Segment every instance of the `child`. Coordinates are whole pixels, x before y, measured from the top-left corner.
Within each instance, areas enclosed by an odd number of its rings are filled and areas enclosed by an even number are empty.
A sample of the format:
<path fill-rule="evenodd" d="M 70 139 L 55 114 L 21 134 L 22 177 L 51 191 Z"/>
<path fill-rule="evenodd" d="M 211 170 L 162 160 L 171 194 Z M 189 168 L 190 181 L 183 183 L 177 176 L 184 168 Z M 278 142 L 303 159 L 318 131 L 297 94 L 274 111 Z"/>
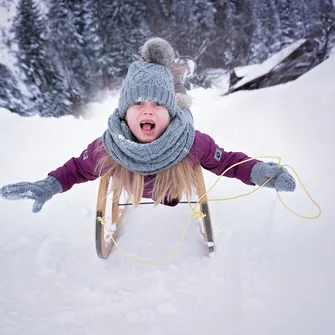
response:
<path fill-rule="evenodd" d="M 195 172 L 196 163 L 218 175 L 234 164 L 250 158 L 242 152 L 226 152 L 216 144 L 210 136 L 194 129 L 192 116 L 189 110 L 190 100 L 180 82 L 180 71 L 172 66 L 175 56 L 172 46 L 166 41 L 160 38 L 151 38 L 142 47 L 143 60 L 136 61 L 130 66 L 126 77 L 122 85 L 118 106 L 109 118 L 108 127 L 101 138 L 97 139 L 87 147 L 78 158 L 72 158 L 62 166 L 53 171 L 43 180 L 32 183 L 28 182 L 6 185 L 0 189 L 2 197 L 13 200 L 22 199 L 34 199 L 33 212 L 39 212 L 46 201 L 52 198 L 55 194 L 68 191 L 73 185 L 95 179 L 106 173 L 113 177 L 113 190 L 115 195 L 119 195 L 123 189 L 131 196 L 134 205 L 138 205 L 142 197 L 155 199 L 156 204 L 177 205 L 183 194 L 190 198 L 192 194 L 192 188 L 198 184 Z M 286 169 L 280 167 L 275 163 L 267 163 L 256 160 L 252 160 L 235 167 L 227 172 L 226 177 L 236 178 L 249 185 L 262 185 L 267 179 L 272 178 L 266 185 L 280 191 L 295 191 L 295 180 Z M 175 84 L 171 72 L 175 74 Z M 176 97 L 179 101 L 177 106 Z"/>

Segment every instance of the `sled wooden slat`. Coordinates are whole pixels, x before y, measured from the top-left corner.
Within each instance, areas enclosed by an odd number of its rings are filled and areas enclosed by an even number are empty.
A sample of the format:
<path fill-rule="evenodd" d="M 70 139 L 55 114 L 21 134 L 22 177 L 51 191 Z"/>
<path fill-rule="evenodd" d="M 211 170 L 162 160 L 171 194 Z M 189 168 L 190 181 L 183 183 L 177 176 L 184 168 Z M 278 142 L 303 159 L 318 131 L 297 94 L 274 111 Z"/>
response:
<path fill-rule="evenodd" d="M 214 241 L 213 230 L 208 201 L 207 195 L 203 196 L 206 192 L 206 188 L 204 179 L 201 165 L 198 165 L 196 169 L 197 176 L 200 181 L 200 183 L 197 188 L 197 192 L 198 198 L 202 197 L 199 203 L 200 208 L 201 212 L 205 214 L 205 218 L 202 218 L 203 230 L 206 247 L 208 250 L 209 255 L 215 252 L 215 246 Z"/>

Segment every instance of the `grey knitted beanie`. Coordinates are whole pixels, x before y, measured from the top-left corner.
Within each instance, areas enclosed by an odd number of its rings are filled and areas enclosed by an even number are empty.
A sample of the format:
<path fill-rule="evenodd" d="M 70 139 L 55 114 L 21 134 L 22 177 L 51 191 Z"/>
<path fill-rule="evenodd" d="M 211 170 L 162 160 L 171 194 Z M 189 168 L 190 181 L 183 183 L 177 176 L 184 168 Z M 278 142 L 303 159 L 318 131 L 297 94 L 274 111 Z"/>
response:
<path fill-rule="evenodd" d="M 126 112 L 129 106 L 139 101 L 152 101 L 157 102 L 166 107 L 172 119 L 176 114 L 176 100 L 172 74 L 169 69 L 173 62 L 175 57 L 174 51 L 171 45 L 166 40 L 156 37 L 147 40 L 141 49 L 141 53 L 144 60 L 135 61 L 130 66 L 126 77 L 123 82 L 118 107 L 118 112 L 121 119 L 125 118 Z"/>

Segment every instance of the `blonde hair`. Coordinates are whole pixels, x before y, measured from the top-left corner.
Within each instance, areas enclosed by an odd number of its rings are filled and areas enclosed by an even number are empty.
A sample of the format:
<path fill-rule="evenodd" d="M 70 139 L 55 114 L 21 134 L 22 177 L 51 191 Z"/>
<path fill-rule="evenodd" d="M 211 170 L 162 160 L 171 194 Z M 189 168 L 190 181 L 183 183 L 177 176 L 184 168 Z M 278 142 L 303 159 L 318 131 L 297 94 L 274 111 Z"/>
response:
<path fill-rule="evenodd" d="M 196 166 L 188 154 L 184 159 L 175 166 L 166 170 L 157 173 L 153 179 L 148 183 L 153 183 L 152 197 L 155 201 L 155 205 L 166 201 L 170 201 L 174 199 L 180 199 L 184 195 L 191 200 L 194 188 L 196 189 L 200 182 L 197 177 L 196 170 Z M 100 176 L 107 175 L 112 178 L 112 186 L 109 192 L 113 192 L 113 198 L 116 199 L 121 195 L 122 191 L 126 192 L 135 206 L 139 205 L 142 197 L 145 184 L 144 181 L 144 175 L 132 172 L 113 160 L 103 147 L 102 140 L 98 140 L 95 150 L 100 157 L 97 164 L 96 171 Z"/>

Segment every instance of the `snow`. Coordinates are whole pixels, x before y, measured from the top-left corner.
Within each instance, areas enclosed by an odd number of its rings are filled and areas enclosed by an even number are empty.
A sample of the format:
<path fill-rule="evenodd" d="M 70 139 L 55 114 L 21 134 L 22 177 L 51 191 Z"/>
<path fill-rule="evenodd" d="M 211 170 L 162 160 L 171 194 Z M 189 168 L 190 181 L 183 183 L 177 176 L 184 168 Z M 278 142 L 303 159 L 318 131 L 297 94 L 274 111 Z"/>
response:
<path fill-rule="evenodd" d="M 235 74 L 240 78 L 242 78 L 248 75 L 248 74 L 255 73 L 256 76 L 262 66 L 262 64 L 250 64 L 252 65 L 242 66 L 234 68 Z M 276 63 L 272 66 L 274 66 L 278 63 Z"/>
<path fill-rule="evenodd" d="M 191 222 L 182 247 L 175 256 L 153 265 L 140 265 L 132 262 L 115 249 L 106 261 L 98 259 L 95 252 L 95 210 L 99 181 L 77 185 L 69 191 L 50 200 L 39 214 L 33 214 L 31 201 L 11 201 L 0 199 L 1 222 L 0 229 L 0 322 L 2 335 L 33 334 L 99 335 L 109 333 L 124 335 L 174 334 L 295 335 L 332 335 L 335 329 L 334 313 L 335 305 L 334 201 L 332 192 L 335 188 L 333 146 L 335 142 L 334 118 L 335 54 L 296 81 L 267 89 L 240 92 L 221 97 L 215 89 L 196 89 L 189 91 L 194 98 L 194 118 L 197 129 L 210 134 L 226 150 L 243 151 L 251 156 L 276 155 L 295 168 L 313 198 L 321 205 L 323 213 L 318 220 L 305 220 L 293 215 L 282 206 L 273 190 L 264 188 L 250 196 L 230 201 L 210 203 L 217 250 L 215 257 L 207 257 L 197 219 Z M 59 119 L 23 118 L 4 110 L 0 110 L 0 185 L 22 181 L 35 181 L 45 178 L 46 174 L 73 156 L 78 156 L 86 146 L 105 130 L 109 115 L 117 104 L 117 96 L 113 96 L 103 104 L 93 104 L 90 118 L 77 120 L 69 116 Z M 128 212 L 119 242 L 122 249 L 136 259 L 145 261 L 165 256 L 177 246 L 191 213 L 187 204 L 172 208 L 147 205 Z M 295 193 L 281 195 L 289 207 L 304 215 L 316 215 L 317 211 L 300 186 Z M 228 197 L 248 192 L 252 188 L 236 180 L 223 178 L 210 194 L 209 198 Z M 218 178 L 214 175 L 204 172 L 207 188 Z"/>
<path fill-rule="evenodd" d="M 223 69 L 211 68 L 205 70 L 204 74 L 206 78 L 210 83 L 211 87 L 215 88 L 218 94 L 225 94 L 228 92 L 230 83 L 230 76 L 229 71 Z"/>
<path fill-rule="evenodd" d="M 303 39 L 299 39 L 299 40 L 293 43 L 272 56 L 265 61 L 261 64 L 255 64 L 244 67 L 239 67 L 235 70 L 238 77 L 243 77 L 233 88 L 238 88 L 251 81 L 270 72 L 273 68 L 285 59 L 296 49 L 303 44 L 307 40 Z"/>

